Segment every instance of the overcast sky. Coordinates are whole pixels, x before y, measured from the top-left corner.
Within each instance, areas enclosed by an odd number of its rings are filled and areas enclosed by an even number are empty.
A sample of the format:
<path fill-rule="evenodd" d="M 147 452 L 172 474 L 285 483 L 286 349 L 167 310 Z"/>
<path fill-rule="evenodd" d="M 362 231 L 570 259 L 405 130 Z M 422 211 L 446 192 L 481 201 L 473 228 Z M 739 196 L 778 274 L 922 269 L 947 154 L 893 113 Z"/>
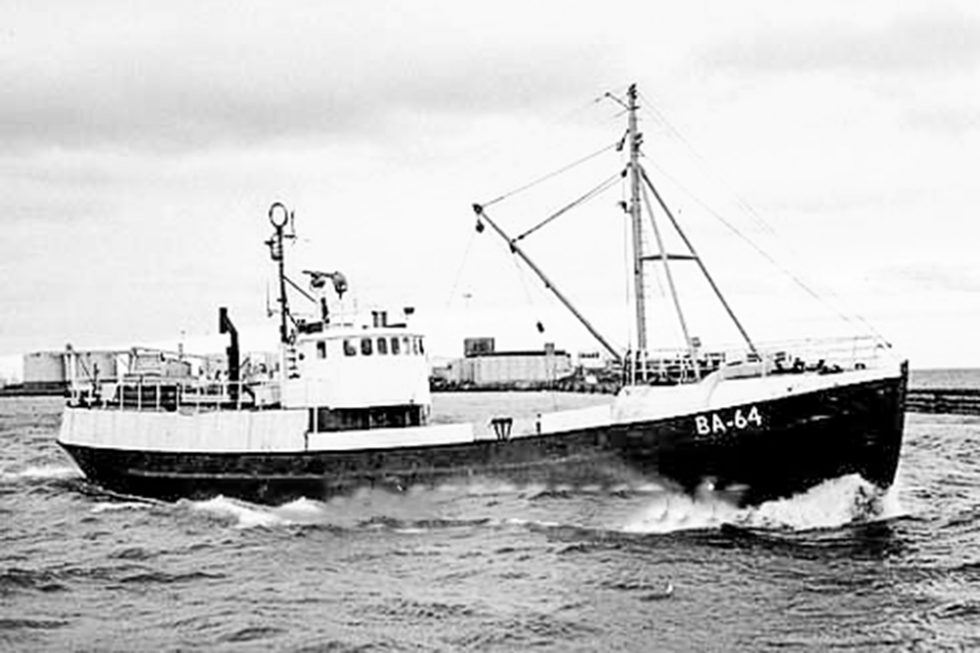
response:
<path fill-rule="evenodd" d="M 503 346 L 531 346 L 546 338 L 570 349 L 593 348 L 581 330 L 558 313 L 528 273 L 519 272 L 490 232 L 473 238 L 471 203 L 490 199 L 618 139 L 624 127 L 620 107 L 599 97 L 636 81 L 642 94 L 645 165 L 705 245 L 702 253 L 751 325 L 766 335 L 766 319 L 789 314 L 806 336 L 808 294 L 781 282 L 775 269 L 742 262 L 739 239 L 713 216 L 718 213 L 830 301 L 864 317 L 918 366 L 980 366 L 980 183 L 980 12 L 972 2 L 547 2 L 195 2 L 0 2 L 0 221 L 0 357 L 41 349 L 174 343 L 215 334 L 218 306 L 229 305 L 249 349 L 273 344 L 276 322 L 265 319 L 267 206 L 278 199 L 293 207 L 301 240 L 288 253 L 296 262 L 345 271 L 359 297 L 415 305 L 436 354 L 456 354 L 463 335 L 496 335 Z M 558 245 L 534 244 L 568 294 L 599 313 L 598 322 L 621 345 L 629 341 L 621 281 L 623 223 L 617 186 L 551 232 Z M 515 232 L 571 200 L 577 192 L 559 185 L 555 198 L 487 209 Z M 614 152 L 596 170 L 581 173 L 579 194 L 620 168 Z M 544 337 L 532 328 L 539 318 L 549 326 Z M 711 240 L 709 226 L 729 236 Z"/>

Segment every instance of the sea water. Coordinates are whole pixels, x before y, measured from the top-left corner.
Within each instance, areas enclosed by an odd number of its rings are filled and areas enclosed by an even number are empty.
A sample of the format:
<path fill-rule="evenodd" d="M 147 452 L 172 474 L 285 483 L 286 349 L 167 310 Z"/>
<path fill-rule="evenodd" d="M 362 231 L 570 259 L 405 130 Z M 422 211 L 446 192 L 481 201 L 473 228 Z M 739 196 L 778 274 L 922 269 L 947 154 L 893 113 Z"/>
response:
<path fill-rule="evenodd" d="M 909 414 L 897 484 L 884 494 L 854 475 L 831 480 L 797 497 L 740 510 L 706 492 L 692 500 L 649 483 L 615 488 L 512 486 L 486 479 L 390 493 L 371 491 L 325 501 L 307 498 L 277 506 L 262 506 L 225 497 L 169 503 L 106 495 L 87 483 L 55 443 L 62 401 L 51 399 L 1 399 L 0 420 L 0 650 L 158 650 L 162 649 L 396 651 L 523 650 L 648 651 L 803 649 L 915 650 L 980 648 L 980 417 Z M 602 397 L 515 393 L 504 395 L 438 395 L 439 414 L 480 419 L 505 411 L 516 413 L 588 405 Z"/>

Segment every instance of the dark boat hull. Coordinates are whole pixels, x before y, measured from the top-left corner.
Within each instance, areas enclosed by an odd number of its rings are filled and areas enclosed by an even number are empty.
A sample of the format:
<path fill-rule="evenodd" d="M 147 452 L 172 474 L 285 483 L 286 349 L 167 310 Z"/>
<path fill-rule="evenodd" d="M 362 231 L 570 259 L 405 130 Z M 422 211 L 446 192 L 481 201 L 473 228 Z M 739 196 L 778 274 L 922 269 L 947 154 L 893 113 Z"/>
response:
<path fill-rule="evenodd" d="M 432 485 L 477 479 L 498 479 L 513 483 L 584 484 L 661 483 L 693 494 L 707 482 L 718 491 L 732 490 L 740 504 L 754 504 L 799 493 L 823 481 L 854 473 L 884 489 L 891 485 L 896 472 L 902 440 L 906 376 L 895 377 L 842 386 L 693 415 L 567 431 L 562 433 L 445 445 L 366 450 L 269 453 L 185 453 L 97 448 L 61 443 L 90 481 L 115 492 L 170 500 L 224 495 L 265 503 L 278 503 L 301 497 L 322 499 L 368 487 L 402 490 L 419 484 Z"/>

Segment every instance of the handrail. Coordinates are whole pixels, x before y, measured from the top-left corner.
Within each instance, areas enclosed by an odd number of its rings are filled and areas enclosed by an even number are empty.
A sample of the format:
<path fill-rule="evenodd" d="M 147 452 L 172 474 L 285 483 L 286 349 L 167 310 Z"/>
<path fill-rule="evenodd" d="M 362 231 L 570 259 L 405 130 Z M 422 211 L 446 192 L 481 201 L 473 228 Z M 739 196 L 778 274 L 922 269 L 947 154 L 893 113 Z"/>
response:
<path fill-rule="evenodd" d="M 69 393 L 69 405 L 80 407 L 101 408 L 112 410 L 203 412 L 225 410 L 257 409 L 278 404 L 281 396 L 281 380 L 243 381 L 214 381 L 195 379 L 154 379 L 150 382 L 141 378 L 134 381 L 104 382 L 100 384 L 78 384 L 71 387 Z"/>
<path fill-rule="evenodd" d="M 633 366 L 630 372 L 637 380 L 652 379 L 673 382 L 697 381 L 698 376 L 720 369 L 735 369 L 742 365 L 755 365 L 760 375 L 789 371 L 817 370 L 830 371 L 875 367 L 888 357 L 889 346 L 879 339 L 868 336 L 846 337 L 842 336 L 757 343 L 754 352 L 744 346 L 738 347 L 701 348 L 693 354 L 686 348 L 649 350 L 644 352 L 632 352 L 626 361 Z"/>

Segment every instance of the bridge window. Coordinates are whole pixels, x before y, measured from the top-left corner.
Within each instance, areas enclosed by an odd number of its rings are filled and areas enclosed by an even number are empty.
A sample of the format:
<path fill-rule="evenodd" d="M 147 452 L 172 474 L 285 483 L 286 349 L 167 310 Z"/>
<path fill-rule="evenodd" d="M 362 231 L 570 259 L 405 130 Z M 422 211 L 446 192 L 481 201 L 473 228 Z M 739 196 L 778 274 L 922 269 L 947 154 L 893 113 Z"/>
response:
<path fill-rule="evenodd" d="M 383 355 L 387 354 L 387 340 L 380 336 L 377 340 L 377 352 L 379 355 Z"/>
<path fill-rule="evenodd" d="M 317 357 L 324 360 L 327 356 L 327 345 L 326 341 L 321 340 L 316 343 Z"/>
<path fill-rule="evenodd" d="M 424 344 L 424 342 L 422 338 L 418 338 L 419 353 L 423 355 L 425 354 L 423 342 Z"/>
<path fill-rule="evenodd" d="M 400 353 L 400 349 L 399 345 L 400 343 L 398 337 L 391 337 L 391 352 L 394 356 Z"/>
<path fill-rule="evenodd" d="M 325 407 L 310 409 L 309 426 L 311 431 L 323 432 L 419 426 L 426 422 L 423 408 L 416 405 L 397 405 L 367 408 L 347 409 L 332 409 Z"/>
<path fill-rule="evenodd" d="M 362 338 L 360 345 L 362 355 L 368 356 L 372 354 L 372 340 L 369 338 Z"/>
<path fill-rule="evenodd" d="M 356 347 L 353 339 L 344 339 L 344 352 L 346 356 L 352 356 L 356 355 Z"/>
<path fill-rule="evenodd" d="M 416 355 L 420 354 L 419 353 L 419 338 L 413 336 L 412 341 L 412 353 Z"/>
<path fill-rule="evenodd" d="M 410 340 L 408 336 L 403 336 L 402 339 L 403 350 L 405 355 L 411 355 L 411 349 Z"/>

